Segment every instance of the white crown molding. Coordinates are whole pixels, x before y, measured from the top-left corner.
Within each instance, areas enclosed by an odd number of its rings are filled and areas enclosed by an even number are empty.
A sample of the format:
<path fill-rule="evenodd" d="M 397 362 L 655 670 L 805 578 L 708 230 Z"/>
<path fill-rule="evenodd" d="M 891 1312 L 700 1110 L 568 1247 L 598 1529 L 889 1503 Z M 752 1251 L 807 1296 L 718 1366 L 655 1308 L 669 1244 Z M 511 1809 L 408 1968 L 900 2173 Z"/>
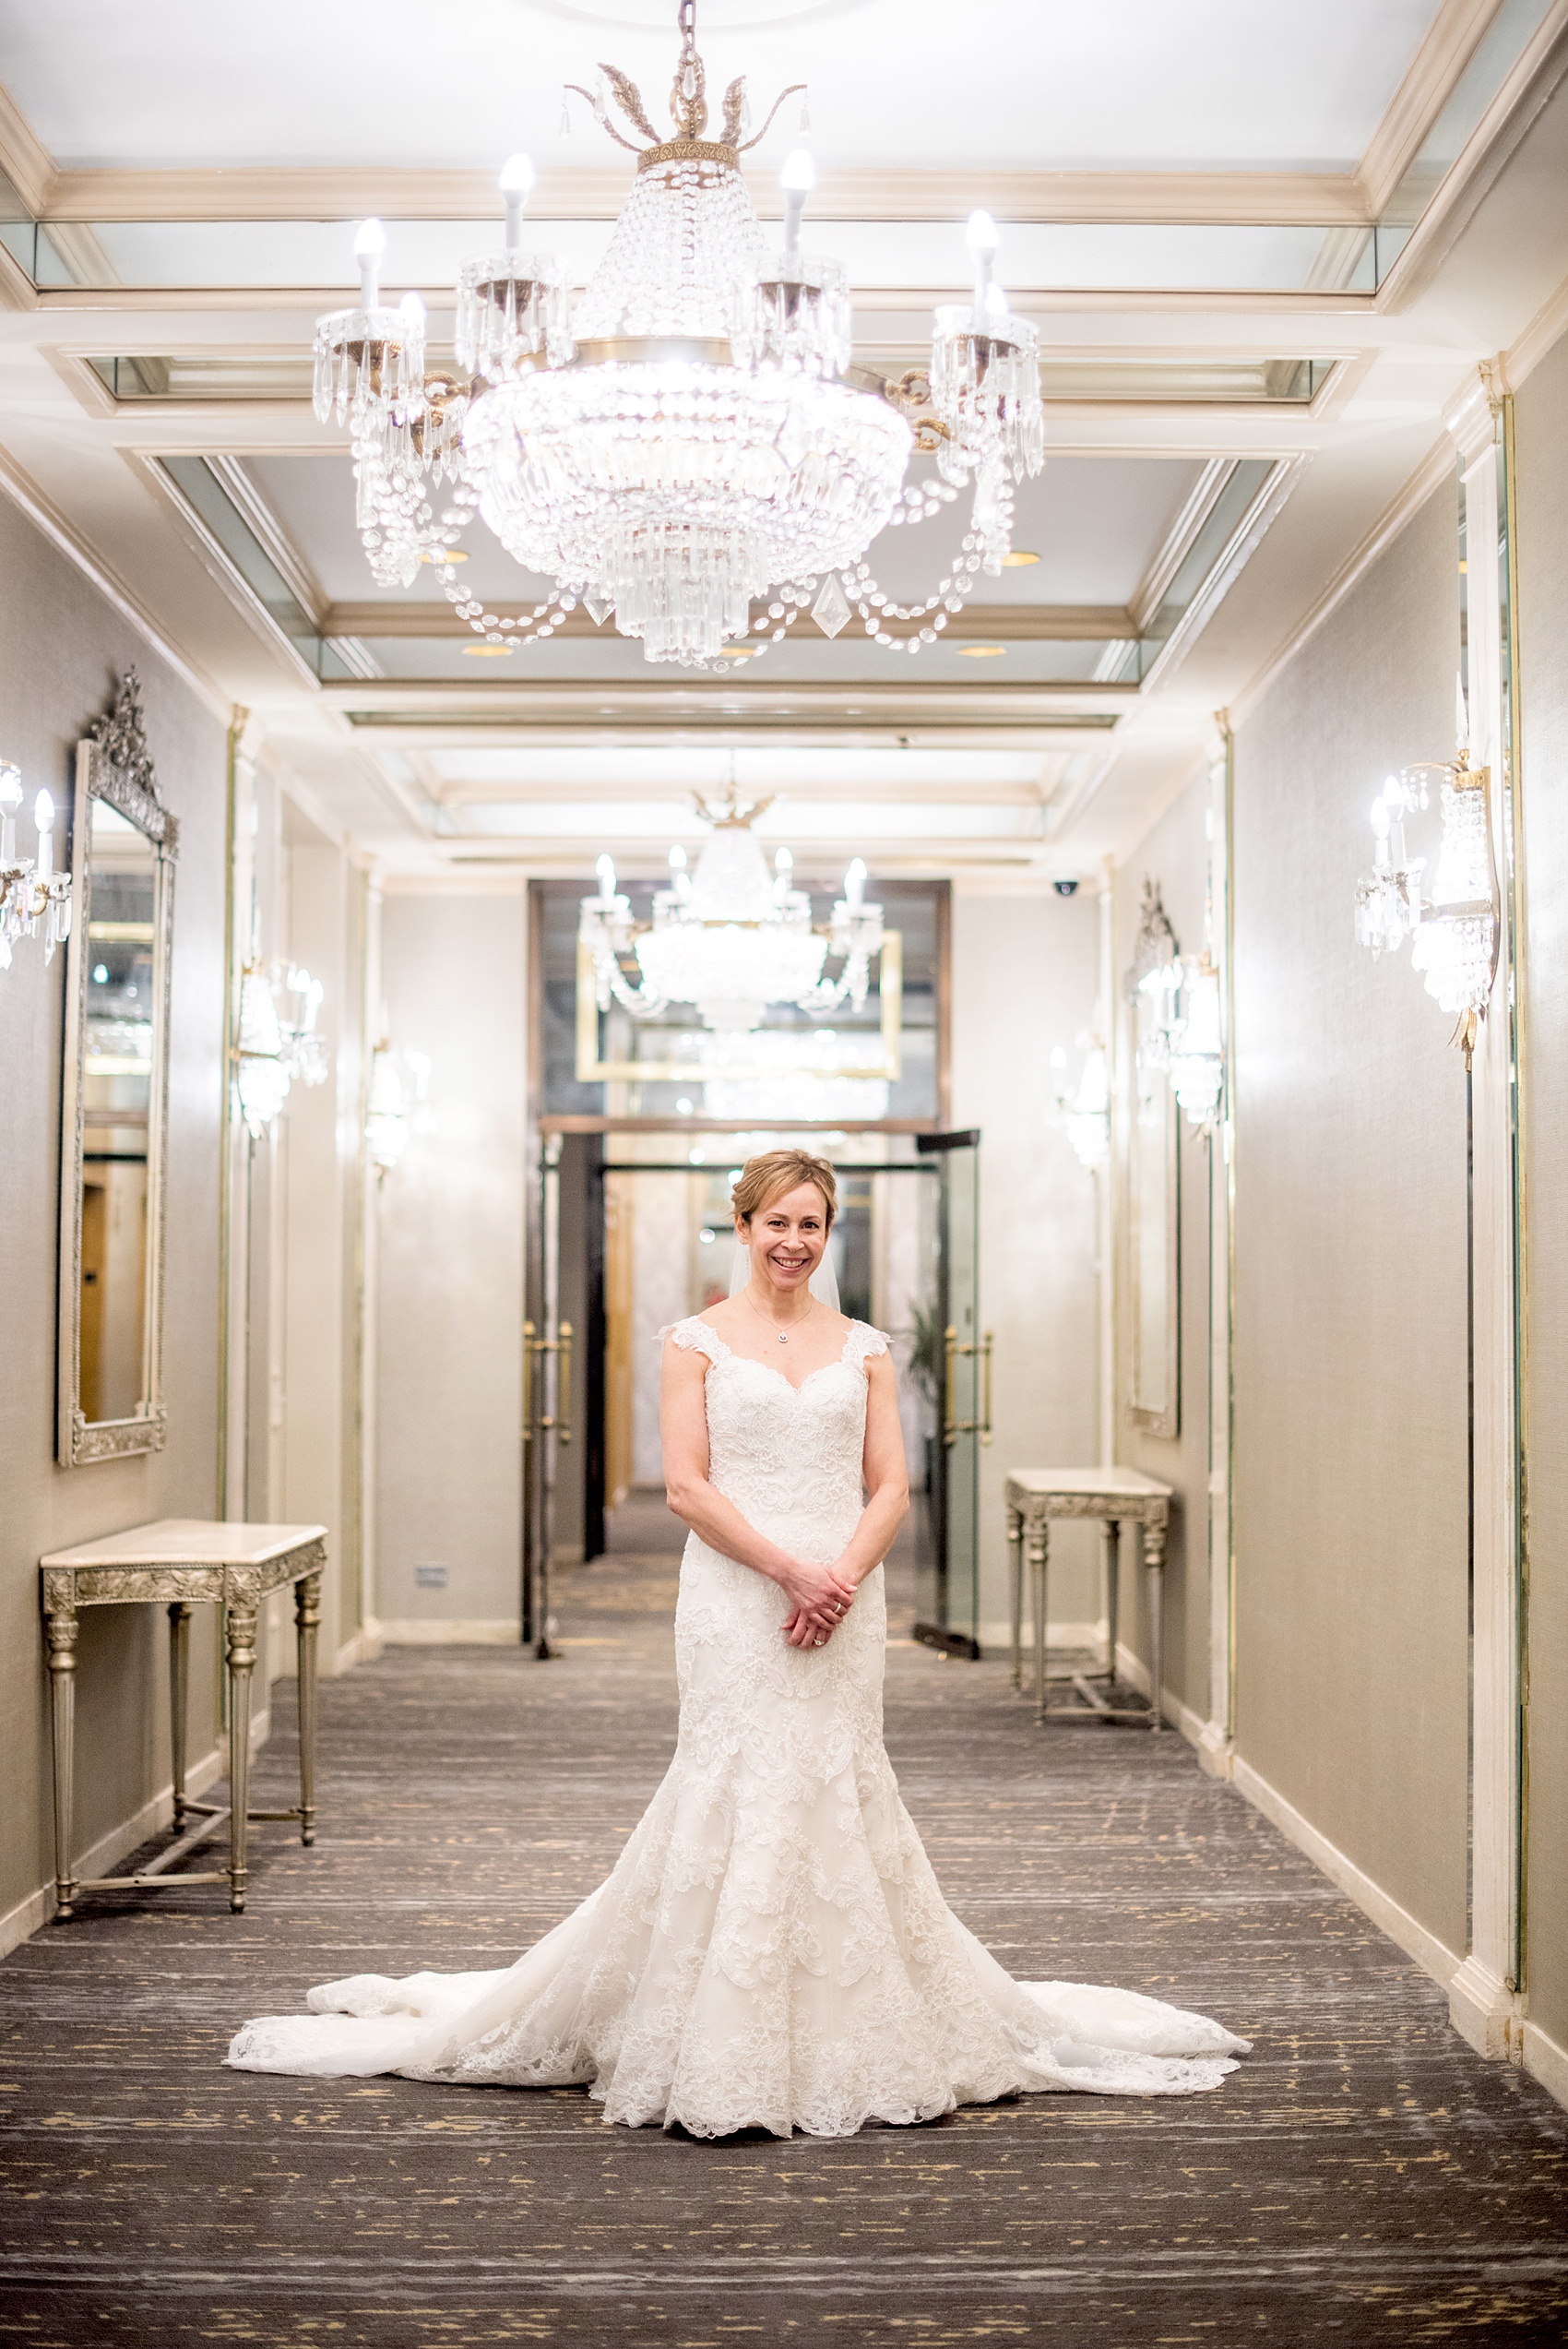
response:
<path fill-rule="evenodd" d="M 1493 447 L 1495 436 L 1496 368 L 1484 364 L 1470 375 L 1443 411 L 1444 428 L 1464 466 L 1471 466 Z"/>
<path fill-rule="evenodd" d="M 1208 459 L 1148 566 L 1128 606 L 1125 627 L 1103 633 L 1135 638 L 1142 636 L 1166 590 L 1239 460 L 1233 458 L 1213 457 Z"/>
<path fill-rule="evenodd" d="M 52 543 L 86 576 L 96 590 L 145 639 L 204 706 L 226 727 L 232 721 L 234 706 L 229 697 L 178 647 L 120 577 L 111 568 L 8 453 L 0 448 L 0 490 L 19 507 Z"/>
<path fill-rule="evenodd" d="M 1553 0 L 1536 32 L 1526 44 L 1460 152 L 1446 173 L 1374 297 L 1379 311 L 1396 313 L 1406 308 L 1431 280 L 1488 195 L 1568 68 L 1568 0 Z"/>
<path fill-rule="evenodd" d="M 1276 680 L 1348 594 L 1437 487 L 1453 472 L 1455 459 L 1452 446 L 1446 435 L 1438 439 L 1367 533 L 1340 566 L 1310 607 L 1229 704 L 1231 725 L 1238 730 Z"/>
<path fill-rule="evenodd" d="M 843 166 L 824 171 L 813 195 L 813 216 L 820 221 L 956 221 L 981 205 L 1007 224 L 1170 221 L 1219 224 L 1364 225 L 1364 205 L 1357 174 L 1295 172 L 934 170 L 893 166 Z M 374 166 L 93 170 L 58 172 L 49 185 L 48 217 L 62 222 L 205 220 L 351 220 L 372 212 L 386 220 L 499 221 L 501 205 L 493 174 L 473 170 Z M 529 198 L 529 218 L 540 221 L 601 221 L 614 220 L 625 202 L 633 173 L 615 165 L 546 165 Z M 779 218 L 782 200 L 774 173 L 757 169 L 747 179 L 760 218 Z"/>
<path fill-rule="evenodd" d="M 1158 684 L 1169 683 L 1288 500 L 1312 457 L 1303 453 L 1277 459 L 1229 539 L 1196 590 L 1141 684 L 1139 690 L 1146 695 Z"/>
<path fill-rule="evenodd" d="M 1568 278 L 1564 279 L 1517 338 L 1498 359 L 1499 383 L 1509 392 L 1516 391 L 1568 329 Z"/>
<path fill-rule="evenodd" d="M 232 453 L 212 452 L 204 459 L 319 632 L 327 602 L 321 587 L 247 469 L 242 458 Z M 340 633 L 350 635 L 356 632 L 347 628 Z"/>
<path fill-rule="evenodd" d="M 39 139 L 7 89 L 0 84 L 0 165 L 29 209 L 37 216 L 49 210 L 60 177 L 53 157 Z"/>
<path fill-rule="evenodd" d="M 198 561 L 262 641 L 280 659 L 291 674 L 311 691 L 319 691 L 320 680 L 210 529 L 184 495 L 172 475 L 155 460 L 126 452 L 124 460 L 163 506 Z"/>
<path fill-rule="evenodd" d="M 1135 637 L 1140 628 L 1126 606 L 1074 605 L 1066 606 L 1011 602 L 970 605 L 948 616 L 947 641 L 1002 638 L 1014 643 L 1078 641 Z M 328 603 L 320 607 L 317 621 L 322 634 L 335 638 L 346 637 L 477 641 L 475 631 L 449 603 L 388 600 L 385 602 Z M 557 626 L 556 636 L 616 640 L 612 626 L 598 626 L 580 604 Z M 517 596 L 496 601 L 530 602 L 536 599 L 518 590 Z M 808 623 L 808 632 L 795 640 L 809 643 L 818 639 Z M 736 662 L 737 675 L 746 664 Z"/>
<path fill-rule="evenodd" d="M 1355 175 L 1366 216 L 1376 220 L 1420 148 L 1502 4 L 1502 0 L 1444 0 L 1367 147 Z"/>

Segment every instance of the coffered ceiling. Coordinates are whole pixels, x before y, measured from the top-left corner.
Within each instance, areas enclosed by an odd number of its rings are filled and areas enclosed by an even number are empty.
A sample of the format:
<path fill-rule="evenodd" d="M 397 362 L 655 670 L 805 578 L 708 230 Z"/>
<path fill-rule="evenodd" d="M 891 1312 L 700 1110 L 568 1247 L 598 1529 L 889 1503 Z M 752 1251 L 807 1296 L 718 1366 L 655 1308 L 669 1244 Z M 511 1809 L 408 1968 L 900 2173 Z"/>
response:
<path fill-rule="evenodd" d="M 485 658 L 430 575 L 406 592 L 377 590 L 360 554 L 347 451 L 308 406 L 314 315 L 350 288 L 355 220 L 374 209 L 388 221 L 387 284 L 425 293 L 435 345 L 449 338 L 455 269 L 493 233 L 495 166 L 520 145 L 539 162 L 538 233 L 583 276 L 603 247 L 631 171 L 579 100 L 563 135 L 560 89 L 608 57 L 639 79 L 656 109 L 673 58 L 673 0 L 474 0 L 439 16 L 404 0 L 244 11 L 181 0 L 129 13 L 115 0 L 0 0 L 0 163 L 15 189 L 0 246 L 0 479 L 149 626 L 220 705 L 245 707 L 316 819 L 406 874 L 586 870 L 607 841 L 636 862 L 697 832 L 691 793 L 726 780 L 775 794 L 764 829 L 826 859 L 859 842 L 879 868 L 1039 883 L 1127 848 L 1214 742 L 1217 715 L 1243 698 L 1411 489 L 1442 475 L 1443 411 L 1480 361 L 1540 341 L 1568 268 L 1560 190 L 1568 179 L 1568 0 L 969 0 L 959 34 L 947 0 L 698 0 L 711 83 L 745 70 L 761 112 L 782 83 L 807 79 L 818 178 L 807 241 L 845 259 L 855 290 L 857 361 L 886 374 L 920 364 L 932 302 L 962 292 L 965 213 L 984 201 L 1003 222 L 1002 275 L 1041 336 L 1049 462 L 1019 493 L 1015 546 L 1037 558 L 985 581 L 943 642 L 913 658 L 799 621 L 786 642 L 716 678 L 659 666 L 580 611 L 551 643 Z M 890 594 L 918 600 L 951 565 L 968 500 L 926 526 L 886 532 L 870 557 Z M 543 594 L 476 525 L 462 539 L 464 585 L 496 611 L 526 610 Z M 750 161 L 758 211 L 778 217 L 777 164 L 796 136 L 794 103 Z"/>

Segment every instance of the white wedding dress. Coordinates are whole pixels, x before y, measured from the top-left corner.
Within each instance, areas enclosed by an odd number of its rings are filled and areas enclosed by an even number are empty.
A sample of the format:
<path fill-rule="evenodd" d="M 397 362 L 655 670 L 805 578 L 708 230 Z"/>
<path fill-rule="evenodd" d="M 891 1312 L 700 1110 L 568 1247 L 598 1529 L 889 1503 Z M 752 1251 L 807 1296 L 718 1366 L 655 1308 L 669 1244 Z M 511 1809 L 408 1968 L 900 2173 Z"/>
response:
<path fill-rule="evenodd" d="M 826 1647 L 796 1650 L 780 1636 L 790 1604 L 777 1586 L 691 1534 L 683 1556 L 675 1625 L 681 1708 L 677 1753 L 608 1880 L 506 1971 L 353 1977 L 313 1989 L 309 2016 L 253 2020 L 234 2037 L 227 2061 L 252 2070 L 335 2076 L 395 2072 L 440 2082 L 522 2087 L 587 2083 L 610 2122 L 674 2124 L 707 2139 L 750 2128 L 846 2137 L 871 2120 L 905 2125 L 1023 2090 L 1170 2095 L 1215 2088 L 1247 2045 L 1213 2021 L 1129 1991 L 1012 1980 L 947 1907 L 900 1796 L 881 1735 L 886 1607 L 879 1566 Z M 866 1357 L 886 1351 L 880 1333 L 853 1322 L 839 1359 L 794 1387 L 772 1366 L 734 1354 L 709 1325 L 695 1317 L 674 1326 L 674 1342 L 705 1353 L 711 1481 L 754 1525 L 802 1556 L 833 1559 L 852 1534 L 861 1509 Z"/>

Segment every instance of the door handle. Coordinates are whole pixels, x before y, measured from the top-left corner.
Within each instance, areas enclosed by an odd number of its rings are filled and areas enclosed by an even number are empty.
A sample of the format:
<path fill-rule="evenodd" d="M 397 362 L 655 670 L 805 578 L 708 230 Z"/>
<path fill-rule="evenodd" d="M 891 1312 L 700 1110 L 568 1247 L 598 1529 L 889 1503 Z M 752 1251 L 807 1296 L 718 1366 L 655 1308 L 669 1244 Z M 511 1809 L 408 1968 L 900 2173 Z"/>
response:
<path fill-rule="evenodd" d="M 978 1433 L 983 1445 L 992 1443 L 992 1366 L 993 1333 L 988 1330 L 979 1343 L 959 1343 L 955 1327 L 949 1326 L 945 1332 L 945 1413 L 944 1431 L 944 1444 L 950 1448 L 961 1434 Z M 978 1358 L 984 1364 L 980 1418 L 960 1421 L 955 1416 L 954 1366 L 956 1357 Z"/>
<path fill-rule="evenodd" d="M 558 1439 L 564 1446 L 571 1441 L 571 1377 L 573 1344 L 573 1330 L 569 1320 L 559 1323 L 556 1349 L 558 1354 L 557 1422 Z"/>

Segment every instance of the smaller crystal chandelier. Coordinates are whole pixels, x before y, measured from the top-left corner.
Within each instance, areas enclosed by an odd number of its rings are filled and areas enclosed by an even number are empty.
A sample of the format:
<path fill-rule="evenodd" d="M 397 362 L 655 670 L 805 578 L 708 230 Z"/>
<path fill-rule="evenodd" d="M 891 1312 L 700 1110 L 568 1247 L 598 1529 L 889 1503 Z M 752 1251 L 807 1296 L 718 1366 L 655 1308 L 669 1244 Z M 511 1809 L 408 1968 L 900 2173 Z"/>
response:
<path fill-rule="evenodd" d="M 1109 1162 L 1111 1142 L 1111 1089 L 1109 1056 L 1098 1034 L 1087 1037 L 1083 1067 L 1075 1094 L 1069 1094 L 1066 1077 L 1067 1053 L 1061 1045 L 1052 1049 L 1049 1059 L 1055 1084 L 1056 1121 L 1063 1127 L 1082 1166 L 1096 1174 Z"/>
<path fill-rule="evenodd" d="M 309 1089 L 321 1085 L 330 1072 L 326 1041 L 316 1031 L 316 1017 L 326 991 L 304 969 L 292 965 L 279 983 L 258 960 L 252 960 L 242 972 L 237 1041 L 233 1052 L 236 1094 L 251 1139 L 257 1141 L 278 1117 L 296 1079 Z M 279 1011 L 279 994 L 293 998 L 291 1016 L 285 1018 Z"/>
<path fill-rule="evenodd" d="M 20 775 L 14 764 L 0 763 L 0 970 L 10 965 L 14 939 L 36 936 L 42 922 L 45 962 L 70 934 L 73 897 L 70 872 L 56 872 L 53 861 L 54 803 L 47 790 L 40 790 L 34 804 L 34 820 L 38 835 L 37 855 L 33 860 L 18 860 L 16 846 L 16 812 L 24 800 Z"/>
<path fill-rule="evenodd" d="M 400 1161 L 410 1132 L 418 1122 L 418 1107 L 427 1100 L 431 1064 L 428 1056 L 417 1052 L 392 1048 L 384 1042 L 374 1050 L 369 1084 L 364 1134 L 367 1154 L 380 1179 Z"/>
<path fill-rule="evenodd" d="M 810 893 L 793 887 L 792 857 L 786 847 L 777 852 L 772 873 L 750 827 L 772 802 L 741 804 L 731 786 L 726 800 L 713 806 L 697 801 L 698 812 L 713 829 L 693 871 L 682 846 L 670 851 L 671 885 L 654 894 L 651 924 L 635 922 L 629 898 L 618 891 L 613 862 L 607 854 L 597 860 L 598 894 L 580 902 L 579 939 L 591 956 L 600 1010 L 608 1011 L 612 1001 L 639 1020 L 654 1018 L 673 1004 L 693 1004 L 706 1028 L 720 1034 L 746 1033 L 761 1028 L 769 1003 L 787 1003 L 813 1016 L 824 1016 L 848 1002 L 859 1012 L 867 999 L 871 961 L 883 945 L 883 908 L 865 901 L 866 865 L 858 856 L 850 863 L 826 931 L 813 927 Z M 824 975 L 829 956 L 840 959 L 837 976 Z M 627 956 L 636 963 L 636 980 L 624 966 Z"/>
<path fill-rule="evenodd" d="M 1427 991 L 1456 1023 L 1452 1040 L 1464 1053 L 1467 1067 L 1494 982 L 1499 950 L 1498 889 L 1491 844 L 1489 769 L 1469 767 L 1467 717 L 1461 683 L 1458 697 L 1458 746 L 1453 762 L 1417 762 L 1387 779 L 1370 813 L 1374 843 L 1372 871 L 1357 884 L 1355 937 L 1376 957 L 1397 951 L 1407 936 L 1411 939 L 1411 967 L 1423 974 Z M 1442 831 L 1429 897 L 1422 887 L 1428 860 L 1411 853 L 1406 841 L 1406 821 L 1430 810 L 1435 781 Z"/>

